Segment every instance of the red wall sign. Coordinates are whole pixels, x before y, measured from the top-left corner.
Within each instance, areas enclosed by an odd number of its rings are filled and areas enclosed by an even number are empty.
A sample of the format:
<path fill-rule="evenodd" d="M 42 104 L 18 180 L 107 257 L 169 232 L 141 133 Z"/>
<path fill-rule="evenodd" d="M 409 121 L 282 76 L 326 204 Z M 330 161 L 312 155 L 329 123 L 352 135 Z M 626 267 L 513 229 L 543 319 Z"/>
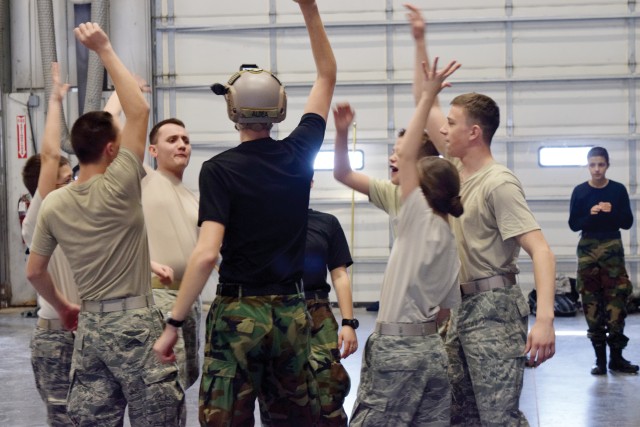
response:
<path fill-rule="evenodd" d="M 17 119 L 17 151 L 18 159 L 23 159 L 27 158 L 27 139 L 26 116 L 17 116 L 16 121 Z"/>

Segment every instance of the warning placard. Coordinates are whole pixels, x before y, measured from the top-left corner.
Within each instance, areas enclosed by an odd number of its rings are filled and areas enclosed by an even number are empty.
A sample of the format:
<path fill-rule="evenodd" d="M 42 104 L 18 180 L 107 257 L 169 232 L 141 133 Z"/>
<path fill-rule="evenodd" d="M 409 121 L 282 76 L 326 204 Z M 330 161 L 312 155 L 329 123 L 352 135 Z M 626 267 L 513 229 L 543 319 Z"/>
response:
<path fill-rule="evenodd" d="M 17 126 L 17 153 L 19 159 L 23 159 L 27 158 L 27 139 L 26 116 L 17 116 L 16 120 Z"/>

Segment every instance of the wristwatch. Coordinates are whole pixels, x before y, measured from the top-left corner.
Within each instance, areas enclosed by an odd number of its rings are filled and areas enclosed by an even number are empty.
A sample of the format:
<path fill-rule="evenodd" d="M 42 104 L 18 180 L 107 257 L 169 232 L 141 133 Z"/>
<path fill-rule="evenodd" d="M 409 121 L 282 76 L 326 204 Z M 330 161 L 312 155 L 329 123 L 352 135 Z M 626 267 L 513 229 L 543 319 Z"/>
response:
<path fill-rule="evenodd" d="M 171 316 L 171 312 L 168 312 L 165 319 L 165 323 L 175 327 L 177 328 L 181 328 L 183 325 L 185 321 L 183 320 L 179 320 L 181 321 L 172 318 Z"/>
<path fill-rule="evenodd" d="M 349 326 L 353 328 L 355 331 L 359 326 L 359 322 L 358 320 L 354 318 L 355 319 L 343 319 L 342 322 L 342 326 Z"/>

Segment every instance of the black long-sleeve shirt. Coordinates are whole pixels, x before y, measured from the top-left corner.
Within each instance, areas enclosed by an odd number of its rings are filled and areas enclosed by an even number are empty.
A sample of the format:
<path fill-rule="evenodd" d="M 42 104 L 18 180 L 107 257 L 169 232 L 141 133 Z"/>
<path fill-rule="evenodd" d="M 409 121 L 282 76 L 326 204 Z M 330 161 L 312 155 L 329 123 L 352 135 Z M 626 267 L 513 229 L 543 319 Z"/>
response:
<path fill-rule="evenodd" d="M 582 231 L 583 233 L 613 233 L 617 232 L 621 229 L 629 229 L 633 223 L 633 217 L 628 193 L 624 185 L 610 179 L 609 182 L 604 188 L 595 188 L 585 182 L 575 187 L 572 194 L 570 204 L 570 209 L 569 226 L 574 231 Z M 602 211 L 595 215 L 591 215 L 590 211 L 592 207 L 601 202 L 608 202 L 612 204 L 611 212 L 607 213 Z"/>

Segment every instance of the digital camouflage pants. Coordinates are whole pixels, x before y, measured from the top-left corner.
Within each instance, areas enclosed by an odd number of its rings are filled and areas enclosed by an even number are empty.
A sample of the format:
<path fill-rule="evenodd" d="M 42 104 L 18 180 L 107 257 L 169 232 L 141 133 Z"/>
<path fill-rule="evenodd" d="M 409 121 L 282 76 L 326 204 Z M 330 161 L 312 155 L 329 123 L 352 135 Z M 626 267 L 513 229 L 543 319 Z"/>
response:
<path fill-rule="evenodd" d="M 447 376 L 447 358 L 442 339 L 438 333 L 425 336 L 397 336 L 374 333 L 367 340 L 363 360 L 359 388 L 350 423 L 350 427 L 405 427 L 412 426 L 443 427 L 450 425 L 451 390 Z"/>
<path fill-rule="evenodd" d="M 508 288 L 497 289 L 463 297 L 461 305 L 452 310 L 450 323 L 445 344 L 449 361 L 449 377 L 452 388 L 452 403 L 451 426 L 480 426 L 505 427 L 529 425 L 524 415 L 519 409 L 519 401 L 523 385 L 525 362 L 524 352 L 527 335 L 529 307 L 519 287 L 513 286 Z"/>
<path fill-rule="evenodd" d="M 632 292 L 632 286 L 625 267 L 624 252 L 622 241 L 618 239 L 603 240 L 588 238 L 581 238 L 578 245 L 577 252 L 578 259 L 577 288 L 581 295 L 583 308 L 588 327 L 588 336 L 594 343 L 607 341 L 611 348 L 621 349 L 627 346 L 628 338 L 624 334 L 625 319 L 627 314 L 626 307 L 628 298 Z"/>
<path fill-rule="evenodd" d="M 72 332 L 64 330 L 52 330 L 36 327 L 33 333 L 31 341 L 31 361 L 37 389 L 47 409 L 47 420 L 49 426 L 58 427 L 67 427 L 73 424 L 67 413 L 67 398 L 70 383 L 69 379 L 74 343 L 74 336 Z"/>
<path fill-rule="evenodd" d="M 153 307 L 106 313 L 81 312 L 75 337 L 68 408 L 70 416 L 77 425 L 82 427 L 97 426 L 101 427 L 122 425 L 127 405 L 131 427 L 163 427 L 184 425 L 184 392 L 179 382 L 177 364 L 161 364 L 151 349 L 160 334 L 164 325 L 160 311 Z"/>
<path fill-rule="evenodd" d="M 173 348 L 179 370 L 179 377 L 182 385 L 185 390 L 192 386 L 197 380 L 199 376 L 201 363 L 199 359 L 200 341 L 200 325 L 202 309 L 201 299 L 199 297 L 191 308 L 187 316 L 183 325 L 179 330 L 179 338 Z M 153 289 L 153 294 L 156 305 L 165 316 L 172 308 L 175 302 L 178 291 L 174 290 Z"/>

